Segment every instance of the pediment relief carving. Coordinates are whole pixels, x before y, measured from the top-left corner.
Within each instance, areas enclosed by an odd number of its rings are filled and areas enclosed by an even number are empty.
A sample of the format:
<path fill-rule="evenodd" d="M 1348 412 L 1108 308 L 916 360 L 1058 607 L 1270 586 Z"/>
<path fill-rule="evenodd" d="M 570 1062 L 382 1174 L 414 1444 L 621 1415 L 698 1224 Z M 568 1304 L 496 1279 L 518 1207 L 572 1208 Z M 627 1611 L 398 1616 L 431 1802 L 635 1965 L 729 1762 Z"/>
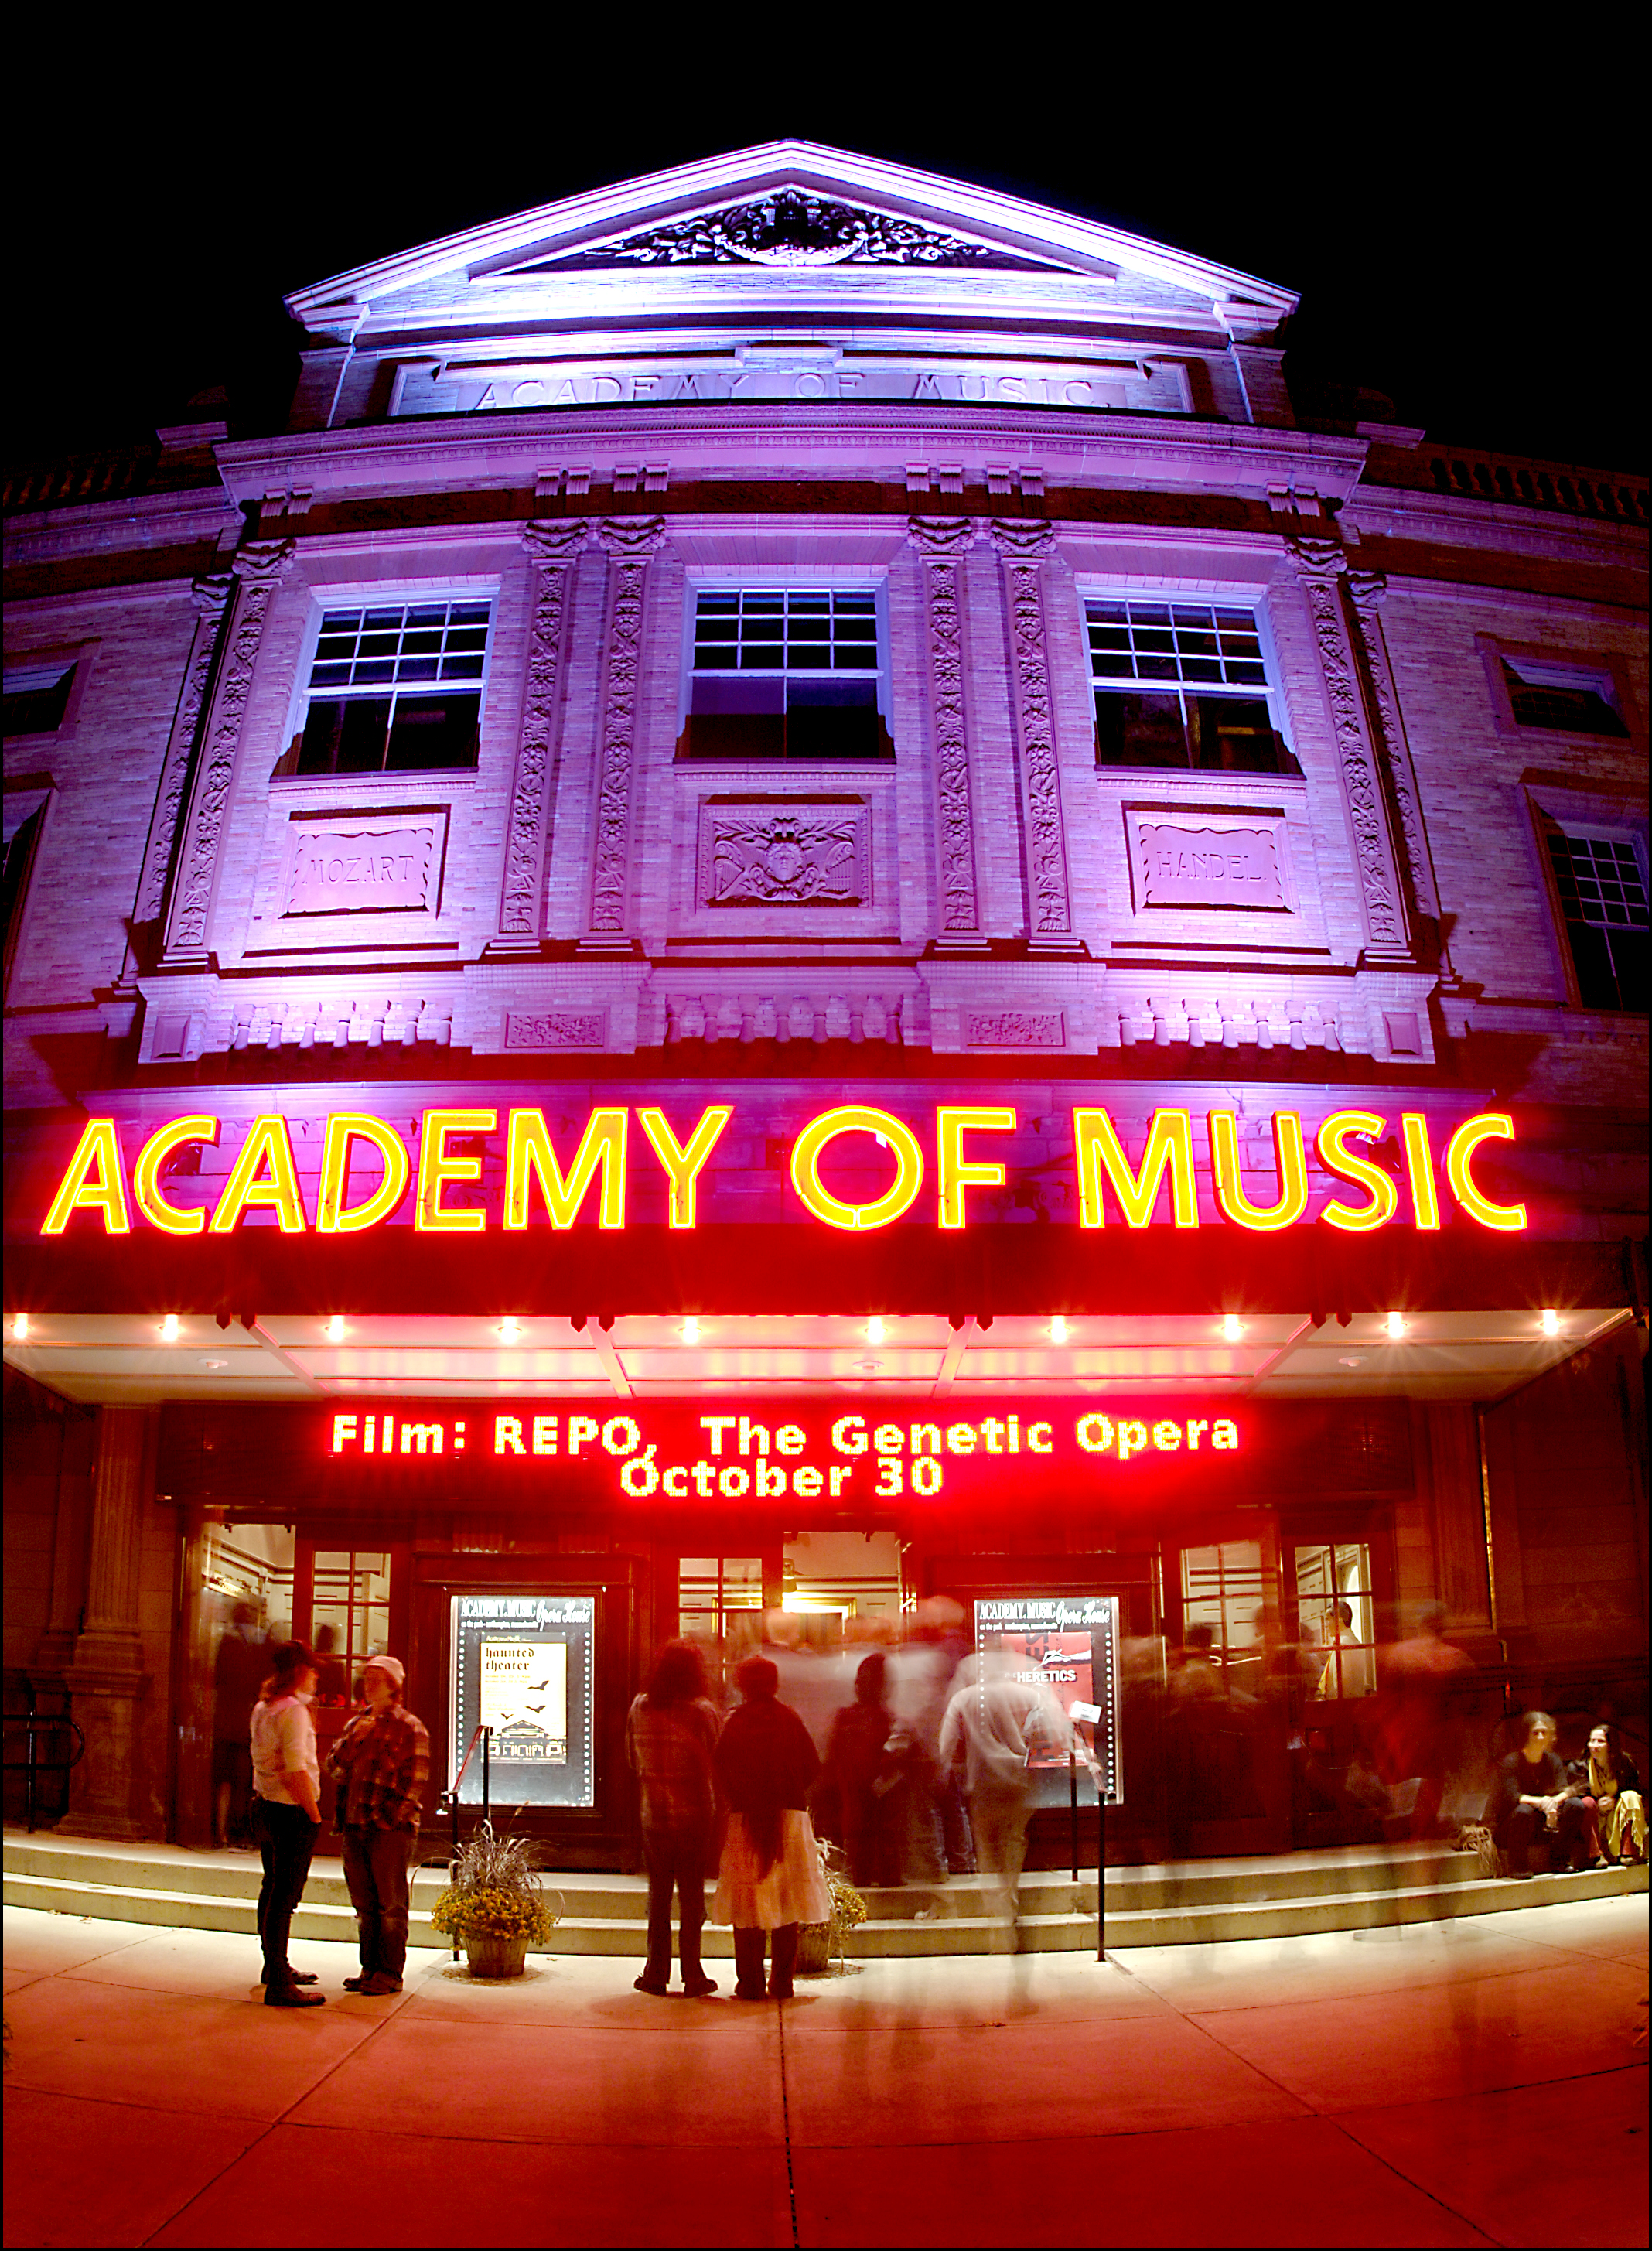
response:
<path fill-rule="evenodd" d="M 611 241 L 514 269 L 515 274 L 610 267 L 742 263 L 771 267 L 820 267 L 848 263 L 1038 270 L 1042 262 L 891 214 L 797 189 L 787 189 L 712 211 L 695 213 Z"/>

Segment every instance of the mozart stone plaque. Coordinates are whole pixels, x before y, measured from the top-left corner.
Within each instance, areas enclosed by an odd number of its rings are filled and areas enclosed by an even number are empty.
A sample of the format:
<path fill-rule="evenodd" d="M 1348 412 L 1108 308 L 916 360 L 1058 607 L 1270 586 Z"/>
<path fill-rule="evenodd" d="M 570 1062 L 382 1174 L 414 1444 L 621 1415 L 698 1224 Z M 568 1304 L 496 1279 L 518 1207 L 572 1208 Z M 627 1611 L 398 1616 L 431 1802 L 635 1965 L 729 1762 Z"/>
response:
<path fill-rule="evenodd" d="M 283 911 L 287 917 L 371 911 L 434 911 L 445 815 L 432 814 L 414 819 L 380 818 L 363 821 L 295 821 Z"/>

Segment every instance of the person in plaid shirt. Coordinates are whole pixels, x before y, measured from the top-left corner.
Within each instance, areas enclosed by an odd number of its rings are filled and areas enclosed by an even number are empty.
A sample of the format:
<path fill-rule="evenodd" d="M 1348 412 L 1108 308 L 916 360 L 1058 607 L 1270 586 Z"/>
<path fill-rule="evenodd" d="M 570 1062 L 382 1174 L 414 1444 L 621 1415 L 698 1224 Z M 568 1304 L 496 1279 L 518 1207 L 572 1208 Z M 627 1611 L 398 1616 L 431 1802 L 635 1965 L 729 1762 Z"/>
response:
<path fill-rule="evenodd" d="M 395 1658 L 380 1655 L 367 1659 L 361 1676 L 365 1707 L 350 1721 L 328 1756 L 327 1768 L 339 1786 L 338 1817 L 342 1837 L 344 1874 L 358 1922 L 361 1973 L 344 1981 L 346 1990 L 373 1996 L 401 1991 L 409 1923 L 409 1870 L 417 1847 L 423 1794 L 429 1770 L 429 1737 L 425 1725 L 400 1701 L 405 1670 Z"/>
<path fill-rule="evenodd" d="M 678 1949 L 683 1991 L 695 1998 L 716 1991 L 716 1983 L 703 1972 L 700 1939 L 705 1915 L 704 1882 L 714 1844 L 715 1804 L 713 1756 L 720 1728 L 719 1715 L 707 1696 L 703 1666 L 698 1651 L 688 1642 L 671 1642 L 661 1652 L 647 1690 L 634 1700 L 626 1721 L 626 1758 L 640 1785 L 644 1856 L 648 1875 L 648 1957 L 643 1973 L 633 1981 L 639 1991 L 663 1997 L 668 1988 L 672 1959 L 671 1915 L 674 1889 L 681 1902 Z"/>

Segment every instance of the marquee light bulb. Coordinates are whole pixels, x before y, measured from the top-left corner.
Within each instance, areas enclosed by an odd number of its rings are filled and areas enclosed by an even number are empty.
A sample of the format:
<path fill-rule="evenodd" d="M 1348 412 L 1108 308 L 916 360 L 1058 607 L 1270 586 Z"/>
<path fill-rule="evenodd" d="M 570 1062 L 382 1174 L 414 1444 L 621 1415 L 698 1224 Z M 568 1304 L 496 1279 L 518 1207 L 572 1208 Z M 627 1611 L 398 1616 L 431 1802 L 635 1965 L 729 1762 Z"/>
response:
<path fill-rule="evenodd" d="M 1051 1319 L 1049 1333 L 1051 1341 L 1058 1346 L 1066 1344 L 1069 1340 L 1068 1326 L 1064 1317 L 1058 1314 Z"/>
<path fill-rule="evenodd" d="M 14 1315 L 13 1328 L 14 1339 L 20 1341 L 26 1340 L 30 1333 L 30 1322 L 28 1313 L 20 1311 Z"/>
<path fill-rule="evenodd" d="M 1237 1343 L 1242 1339 L 1245 1325 L 1237 1314 L 1230 1313 L 1223 1317 L 1223 1334 L 1225 1340 L 1230 1343 Z"/>
<path fill-rule="evenodd" d="M 1552 1337 L 1559 1334 L 1559 1316 L 1554 1308 L 1544 1308 L 1540 1317 L 1542 1332 L 1545 1336 Z"/>
<path fill-rule="evenodd" d="M 1386 1333 L 1391 1340 L 1400 1340 L 1405 1336 L 1407 1329 L 1406 1319 L 1402 1312 L 1390 1311 L 1386 1317 Z"/>
<path fill-rule="evenodd" d="M 335 1314 L 330 1317 L 326 1326 L 326 1333 L 329 1341 L 335 1343 L 342 1341 L 345 1334 L 345 1324 L 342 1315 Z"/>
<path fill-rule="evenodd" d="M 176 1341 L 180 1335 L 180 1324 L 178 1316 L 175 1313 L 167 1313 L 160 1326 L 160 1334 L 163 1341 Z"/>
<path fill-rule="evenodd" d="M 681 1339 L 684 1344 L 691 1346 L 700 1343 L 701 1338 L 700 1326 L 696 1318 L 691 1315 L 685 1318 L 681 1328 Z"/>
<path fill-rule="evenodd" d="M 887 1338 L 886 1326 L 881 1317 L 874 1315 L 869 1319 L 865 1332 L 867 1343 L 874 1345 L 882 1345 Z"/>
<path fill-rule="evenodd" d="M 499 1323 L 497 1333 L 503 1342 L 512 1344 L 520 1341 L 522 1334 L 522 1326 L 516 1318 L 508 1316 Z"/>

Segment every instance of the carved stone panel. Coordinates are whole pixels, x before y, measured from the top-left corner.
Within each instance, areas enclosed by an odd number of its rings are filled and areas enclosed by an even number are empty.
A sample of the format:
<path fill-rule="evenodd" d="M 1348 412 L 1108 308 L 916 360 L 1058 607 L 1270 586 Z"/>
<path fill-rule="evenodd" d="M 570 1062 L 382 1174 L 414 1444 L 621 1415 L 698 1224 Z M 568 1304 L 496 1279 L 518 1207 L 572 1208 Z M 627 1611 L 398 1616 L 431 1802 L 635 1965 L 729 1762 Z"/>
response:
<path fill-rule="evenodd" d="M 630 825 L 646 581 L 648 559 L 666 541 L 662 518 L 606 519 L 597 526 L 598 542 L 611 559 L 612 583 L 605 655 L 602 735 L 594 835 L 588 944 L 599 950 L 629 949 L 626 925 L 630 864 Z"/>
<path fill-rule="evenodd" d="M 972 799 L 966 717 L 960 574 L 962 556 L 976 535 L 970 519 L 915 519 L 909 524 L 908 538 L 924 558 L 938 846 L 941 940 L 968 943 L 980 938 L 980 923 L 974 853 Z"/>
<path fill-rule="evenodd" d="M 508 1050 L 547 1050 L 601 1049 L 606 1039 L 606 1012 L 601 1008 L 584 1011 L 556 1009 L 506 1012 L 504 1046 Z"/>
<path fill-rule="evenodd" d="M 1268 813 L 1209 814 L 1194 809 L 1170 811 L 1129 807 L 1125 814 L 1135 904 L 1138 912 L 1159 909 L 1236 909 L 1291 911 L 1283 816 Z"/>
<path fill-rule="evenodd" d="M 964 1029 L 967 1044 L 971 1048 L 1061 1049 L 1066 1045 L 1063 1015 L 1061 1010 L 997 1009 L 972 1010 L 966 1011 Z"/>
<path fill-rule="evenodd" d="M 182 693 L 170 733 L 135 906 L 135 920 L 142 925 L 158 919 L 164 904 L 166 884 L 223 621 L 236 581 L 228 572 L 197 578 L 191 587 L 197 619 Z"/>
<path fill-rule="evenodd" d="M 281 911 L 283 919 L 326 915 L 417 911 L 433 914 L 438 911 L 447 815 L 444 809 L 413 814 L 390 813 L 345 817 L 297 814 L 293 818 Z"/>
<path fill-rule="evenodd" d="M 1054 530 L 1047 523 L 1005 521 L 993 523 L 992 537 L 1003 566 L 1011 631 L 1012 668 L 1018 727 L 1025 852 L 1030 918 L 1029 938 L 1033 945 L 1070 946 L 1073 938 L 1063 819 L 1040 566 L 1054 548 Z"/>
<path fill-rule="evenodd" d="M 701 904 L 714 907 L 859 906 L 870 897 L 868 808 L 861 799 L 826 798 L 812 800 L 710 799 L 700 809 L 697 894 Z"/>
<path fill-rule="evenodd" d="M 501 938 L 535 942 L 540 935 L 541 893 L 549 806 L 549 786 L 563 639 L 563 620 L 570 569 L 587 537 L 587 525 L 578 521 L 570 523 L 529 523 L 523 534 L 524 544 L 535 567 L 534 610 L 521 731 L 509 809 L 499 926 Z"/>

